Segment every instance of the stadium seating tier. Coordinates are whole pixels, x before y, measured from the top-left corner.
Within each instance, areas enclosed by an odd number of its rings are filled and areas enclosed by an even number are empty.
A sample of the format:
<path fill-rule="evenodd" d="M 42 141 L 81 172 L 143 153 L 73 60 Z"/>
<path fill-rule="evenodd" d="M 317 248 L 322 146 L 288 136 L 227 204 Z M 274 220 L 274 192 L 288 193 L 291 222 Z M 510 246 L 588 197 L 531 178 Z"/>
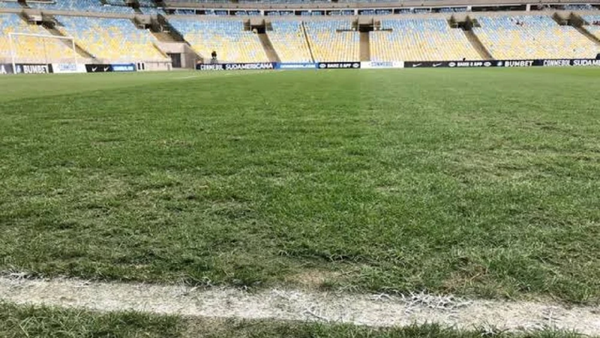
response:
<path fill-rule="evenodd" d="M 351 20 L 327 20 L 325 21 L 308 21 L 304 22 L 308 38 L 315 60 L 319 62 L 354 61 L 359 60 L 360 46 L 360 37 L 358 32 L 354 31 Z"/>
<path fill-rule="evenodd" d="M 252 62 L 268 62 L 268 58 L 257 34 L 245 28 L 243 22 L 239 21 L 223 20 L 208 21 L 177 19 L 173 19 L 169 22 L 201 56 L 207 58 L 211 55 L 212 51 L 218 51 L 218 57 L 221 62 L 237 62 L 241 63 Z"/>
<path fill-rule="evenodd" d="M 154 61 L 164 61 L 168 58 L 154 46 L 156 40 L 151 33 L 145 30 L 138 29 L 131 20 L 125 19 L 81 17 L 67 16 L 55 16 L 60 24 L 57 28 L 65 35 L 74 37 L 77 43 L 84 49 L 96 58 L 108 61 L 115 62 Z"/>
<path fill-rule="evenodd" d="M 272 26 L 273 30 L 268 33 L 271 42 L 282 62 L 313 62 L 303 27 L 303 23 L 299 21 L 273 21 Z"/>
<path fill-rule="evenodd" d="M 13 35 L 12 40 L 13 51 L 15 59 L 21 62 L 36 63 L 48 63 L 52 61 L 71 61 L 76 57 L 76 53 L 70 45 L 70 42 L 53 38 L 47 38 L 35 36 Z M 11 33 L 43 35 L 53 37 L 44 27 L 34 24 L 28 23 L 17 14 L 0 13 L 0 59 L 11 60 L 13 55 L 11 55 Z"/>
<path fill-rule="evenodd" d="M 120 6 L 108 5 L 104 5 L 100 0 L 61 0 L 57 1 L 44 3 L 45 2 L 28 2 L 28 4 L 31 8 L 63 11 L 88 12 L 114 13 L 127 14 L 131 14 L 135 13 L 134 9 L 126 6 L 123 1 L 112 1 L 120 3 Z"/>
<path fill-rule="evenodd" d="M 530 59 L 595 58 L 598 52 L 598 46 L 571 26 L 561 26 L 549 16 L 535 15 L 528 16 L 523 15 L 519 16 L 477 16 L 477 21 L 481 27 L 475 27 L 474 31 L 482 43 L 493 56 L 498 59 Z"/>
<path fill-rule="evenodd" d="M 455 60 L 480 60 L 481 57 L 468 40 L 463 30 L 450 28 L 449 24 L 443 19 L 388 19 L 380 21 L 382 30 L 373 32 L 370 40 L 371 56 L 371 61 L 432 61 Z"/>

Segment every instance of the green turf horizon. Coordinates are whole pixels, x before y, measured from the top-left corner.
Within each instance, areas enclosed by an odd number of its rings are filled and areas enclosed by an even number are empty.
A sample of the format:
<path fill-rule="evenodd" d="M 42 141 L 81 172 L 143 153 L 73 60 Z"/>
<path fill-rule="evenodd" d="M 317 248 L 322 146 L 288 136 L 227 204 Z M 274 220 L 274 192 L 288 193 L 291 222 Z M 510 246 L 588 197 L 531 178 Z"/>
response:
<path fill-rule="evenodd" d="M 455 293 L 462 296 L 492 298 L 548 298 L 569 302 L 597 304 L 600 299 L 600 179 L 600 97 L 600 69 L 448 69 L 381 71 L 330 71 L 239 73 L 156 73 L 55 76 L 5 76 L 0 82 L 0 271 L 24 271 L 43 276 L 71 276 L 91 279 L 265 287 L 283 284 L 354 291 Z"/>

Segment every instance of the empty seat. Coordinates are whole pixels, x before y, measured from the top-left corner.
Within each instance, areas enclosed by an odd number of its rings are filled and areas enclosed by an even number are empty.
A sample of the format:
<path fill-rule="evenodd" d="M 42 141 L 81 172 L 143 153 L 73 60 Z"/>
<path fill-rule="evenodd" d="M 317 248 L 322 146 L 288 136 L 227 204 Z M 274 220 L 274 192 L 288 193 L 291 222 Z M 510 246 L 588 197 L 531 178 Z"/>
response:
<path fill-rule="evenodd" d="M 549 16 L 534 15 L 530 16 L 496 16 L 492 17 L 482 16 L 476 18 L 481 27 L 472 28 L 481 42 L 496 59 L 537 59 L 588 58 L 595 57 L 598 52 L 598 46 L 591 41 L 573 27 L 569 26 L 561 26 Z"/>
<path fill-rule="evenodd" d="M 60 24 L 57 28 L 66 35 L 74 37 L 77 43 L 96 58 L 112 62 L 166 61 L 167 57 L 153 44 L 157 41 L 149 31 L 138 29 L 129 19 L 98 18 L 66 16 L 55 16 Z"/>
<path fill-rule="evenodd" d="M 306 31 L 315 60 L 321 62 L 355 61 L 359 60 L 360 48 L 360 34 L 352 29 L 352 22 L 349 20 L 328 20 L 326 21 L 308 21 L 304 23 Z"/>
<path fill-rule="evenodd" d="M 298 21 L 273 21 L 272 26 L 273 30 L 268 33 L 272 45 L 282 62 L 312 62 L 312 60 L 306 37 L 302 26 L 302 22 Z"/>
<path fill-rule="evenodd" d="M 450 28 L 445 19 L 387 19 L 380 22 L 384 30 L 372 32 L 370 40 L 371 46 L 371 61 L 435 61 L 468 59 L 469 60 L 480 60 L 481 57 L 471 44 L 462 30 Z"/>
<path fill-rule="evenodd" d="M 600 15 L 584 15 L 586 16 L 582 16 L 582 17 L 586 22 L 585 28 L 592 34 L 597 38 L 600 39 Z"/>
<path fill-rule="evenodd" d="M 47 38 L 31 36 L 13 35 L 13 49 L 15 58 L 18 62 L 31 63 L 72 62 L 76 55 L 71 46 L 71 42 L 52 38 Z M 17 33 L 34 34 L 52 36 L 45 28 L 34 24 L 30 24 L 26 22 L 16 14 L 4 14 L 0 13 L 0 58 L 6 61 L 11 60 L 11 54 L 10 33 Z"/>
<path fill-rule="evenodd" d="M 268 58 L 257 34 L 250 31 L 245 30 L 243 23 L 240 21 L 224 20 L 215 20 L 205 21 L 178 19 L 173 19 L 169 22 L 189 42 L 193 49 L 203 57 L 207 58 L 211 55 L 212 51 L 217 51 L 219 61 L 224 62 L 240 63 L 257 62 L 269 62 Z"/>
<path fill-rule="evenodd" d="M 104 5 L 100 0 L 61 0 L 53 2 L 28 2 L 28 4 L 31 8 L 44 9 L 67 11 L 73 11 L 84 12 L 89 11 L 94 12 L 113 13 L 132 14 L 136 12 L 132 8 L 127 6 L 123 1 L 118 1 L 119 6 Z M 118 0 L 112 0 L 116 4 Z"/>

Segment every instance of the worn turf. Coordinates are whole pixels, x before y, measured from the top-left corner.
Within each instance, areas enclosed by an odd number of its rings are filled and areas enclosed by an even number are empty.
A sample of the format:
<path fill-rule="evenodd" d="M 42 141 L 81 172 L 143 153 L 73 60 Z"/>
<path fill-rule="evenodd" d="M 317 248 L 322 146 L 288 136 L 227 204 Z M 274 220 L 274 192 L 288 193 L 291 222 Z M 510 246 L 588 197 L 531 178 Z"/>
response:
<path fill-rule="evenodd" d="M 101 313 L 43 307 L 19 306 L 0 302 L 0 336 L 8 338 L 73 338 L 152 338 L 230 338 L 345 338 L 349 337 L 382 338 L 478 338 L 483 336 L 494 338 L 578 338 L 582 336 L 570 332 L 548 331 L 525 333 L 505 333 L 489 328 L 482 328 L 470 331 L 462 331 L 446 329 L 436 325 L 427 325 L 402 328 L 390 328 L 382 329 L 345 325 L 313 323 L 225 320 L 217 319 L 203 319 L 150 315 L 133 312 Z"/>
<path fill-rule="evenodd" d="M 570 302 L 597 303 L 600 299 L 600 131 L 600 69 L 436 69 L 387 71 L 342 71 L 203 74 L 192 73 L 53 76 L 13 76 L 0 79 L 0 270 L 114 280 L 216 284 L 257 287 L 282 283 L 349 290 L 397 292 L 420 291 L 500 298 L 551 297 Z"/>
<path fill-rule="evenodd" d="M 35 337 L 44 338 L 135 338 L 174 338 L 181 337 L 185 329 L 183 318 L 163 316 L 153 316 L 134 312 L 108 313 L 103 314 L 76 310 L 68 310 L 44 307 L 17 306 L 0 302 L 0 337 L 11 338 L 31 338 Z"/>
<path fill-rule="evenodd" d="M 198 322 L 192 320 L 187 323 L 187 327 L 182 336 L 213 338 L 273 338 L 277 337 L 286 338 L 290 337 L 299 338 L 424 338 L 479 338 L 483 337 L 498 338 L 583 338 L 583 336 L 573 332 L 546 330 L 526 332 L 502 332 L 491 327 L 485 328 L 475 328 L 469 331 L 463 331 L 444 328 L 438 325 L 417 325 L 401 328 L 372 328 L 360 326 L 316 323 L 303 323 L 285 322 L 221 320 L 211 321 L 207 320 Z"/>

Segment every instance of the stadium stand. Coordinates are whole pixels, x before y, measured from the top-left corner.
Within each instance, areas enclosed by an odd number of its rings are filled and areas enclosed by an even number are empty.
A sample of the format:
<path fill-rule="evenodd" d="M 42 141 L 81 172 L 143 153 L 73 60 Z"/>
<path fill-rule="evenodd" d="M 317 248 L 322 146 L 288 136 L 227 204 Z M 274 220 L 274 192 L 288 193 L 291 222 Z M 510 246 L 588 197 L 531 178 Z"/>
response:
<path fill-rule="evenodd" d="M 154 44 L 156 41 L 152 34 L 145 30 L 141 30 L 135 27 L 131 20 L 124 19 L 104 18 L 78 17 L 72 16 L 55 16 L 61 26 L 56 27 L 66 35 L 74 37 L 78 45 L 84 49 L 96 58 L 112 62 L 163 61 L 167 59 L 166 55 L 157 49 Z"/>
<path fill-rule="evenodd" d="M 200 55 L 207 63 L 213 50 L 218 51 L 218 61 L 224 63 L 281 62 L 427 61 L 481 60 L 494 58 L 499 60 L 600 58 L 600 15 L 596 15 L 599 4 L 548 4 L 532 6 L 531 11 L 499 12 L 472 12 L 472 6 L 452 6 L 443 0 L 438 6 L 399 7 L 390 5 L 392 0 L 241 0 L 76 0 L 28 1 L 0 0 L 0 59 L 4 62 L 11 59 L 8 33 L 22 33 L 74 37 L 78 51 L 73 51 L 69 41 L 48 38 L 19 36 L 15 41 L 14 51 L 18 62 L 43 63 L 55 62 L 80 56 L 88 61 L 118 63 L 151 62 L 164 65 L 177 64 L 193 68 Z M 287 4 L 303 4 L 297 10 Z M 358 20 L 354 13 L 362 14 Z M 460 28 L 452 28 L 449 22 Z"/>
<path fill-rule="evenodd" d="M 598 53 L 598 46 L 591 41 L 571 26 L 561 26 L 549 16 L 534 15 L 528 16 L 524 15 L 514 16 L 501 15 L 503 16 L 477 16 L 477 22 L 482 26 L 473 28 L 482 43 L 493 56 L 498 59 L 536 59 L 553 58 L 557 59 L 564 58 L 595 58 Z"/>
<path fill-rule="evenodd" d="M 75 51 L 66 44 L 66 42 L 55 39 L 50 39 L 41 37 L 27 36 L 14 36 L 13 42 L 15 57 L 19 62 L 32 63 L 48 63 L 49 60 L 56 61 L 72 61 L 76 55 Z M 35 34 L 51 36 L 43 27 L 33 24 L 29 24 L 16 14 L 6 14 L 0 13 L 0 59 L 11 60 L 10 33 L 16 33 Z"/>
<path fill-rule="evenodd" d="M 157 7 L 155 2 L 151 0 L 138 0 L 140 7 Z"/>
<path fill-rule="evenodd" d="M 281 4 L 288 4 L 309 3 L 327 3 L 332 2 L 329 0 L 240 0 L 240 3 L 247 3 L 245 4 L 256 3 Z"/>
<path fill-rule="evenodd" d="M 581 17 L 586 21 L 585 29 L 586 28 L 588 32 L 589 32 L 598 39 L 600 39 L 600 15 L 585 15 Z M 600 53 L 600 49 L 598 52 Z"/>
<path fill-rule="evenodd" d="M 340 61 L 355 61 L 359 60 L 360 46 L 360 34 L 352 29 L 352 21 L 348 20 L 327 20 L 325 21 L 308 21 L 304 22 L 305 28 L 315 61 L 321 62 Z"/>
<path fill-rule="evenodd" d="M 0 1 L 0 8 L 13 8 L 22 9 L 23 7 L 16 1 Z"/>
<path fill-rule="evenodd" d="M 139 9 L 145 14 L 160 14 L 164 15 L 165 11 L 161 8 L 157 7 L 156 3 L 154 1 L 150 0 L 138 0 L 139 5 Z"/>
<path fill-rule="evenodd" d="M 91 12 L 111 13 L 132 14 L 136 12 L 132 9 L 134 8 L 123 6 L 117 6 L 105 5 L 101 2 L 97 0 L 61 0 L 54 2 L 28 2 L 28 5 L 32 8 L 62 11 Z"/>
<path fill-rule="evenodd" d="M 172 5 L 185 4 L 196 4 L 215 3 L 226 3 L 231 2 L 228 0 L 169 0 L 169 1 Z"/>
<path fill-rule="evenodd" d="M 313 62 L 312 58 L 305 34 L 304 35 L 303 23 L 299 21 L 273 21 L 272 26 L 273 30 L 268 33 L 271 42 L 281 61 L 284 62 Z"/>
<path fill-rule="evenodd" d="M 108 5 L 115 6 L 127 6 L 126 2 L 123 0 L 105 0 L 105 1 Z"/>
<path fill-rule="evenodd" d="M 191 9 L 175 9 L 175 13 L 173 14 L 180 15 L 195 15 L 195 10 Z"/>
<path fill-rule="evenodd" d="M 363 3 L 373 3 L 378 4 L 376 3 L 382 4 L 386 4 L 390 3 L 397 2 L 396 0 L 340 0 L 341 3 L 356 3 L 354 2 Z"/>
<path fill-rule="evenodd" d="M 195 51 L 205 57 L 209 56 L 213 50 L 218 51 L 218 57 L 220 62 L 236 62 L 240 63 L 251 62 L 268 62 L 268 58 L 258 36 L 252 32 L 245 29 L 243 22 L 231 20 L 220 20 L 206 21 L 179 19 L 171 19 L 170 23 L 190 44 Z"/>
<path fill-rule="evenodd" d="M 472 46 L 461 29 L 451 29 L 447 21 L 443 19 L 388 19 L 380 21 L 382 30 L 373 32 L 370 40 L 371 56 L 371 61 L 394 61 L 398 60 L 409 61 L 432 61 L 455 60 L 480 60 L 481 56 Z"/>
<path fill-rule="evenodd" d="M 595 10 L 596 9 L 589 4 L 568 4 L 570 5 L 565 5 L 564 9 L 566 10 L 570 10 L 583 11 Z"/>
<path fill-rule="evenodd" d="M 159 14 L 164 15 L 166 14 L 164 10 L 161 8 L 145 7 L 141 7 L 139 8 L 142 13 L 151 15 L 155 15 Z"/>

